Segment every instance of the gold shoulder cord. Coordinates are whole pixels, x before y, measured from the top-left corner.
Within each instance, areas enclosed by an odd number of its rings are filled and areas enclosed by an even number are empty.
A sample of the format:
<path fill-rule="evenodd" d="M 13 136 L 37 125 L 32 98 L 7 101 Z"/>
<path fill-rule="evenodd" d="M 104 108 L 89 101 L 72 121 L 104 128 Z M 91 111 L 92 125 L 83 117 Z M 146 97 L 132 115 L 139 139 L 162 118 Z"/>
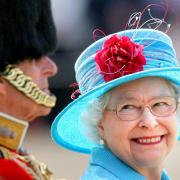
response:
<path fill-rule="evenodd" d="M 38 104 L 41 104 L 48 107 L 54 107 L 56 102 L 56 97 L 53 95 L 49 95 L 44 92 L 33 82 L 31 78 L 25 75 L 17 66 L 13 65 L 8 65 L 3 73 L 0 74 L 3 77 L 10 83 L 14 86 L 20 91 L 33 100 Z"/>
<path fill-rule="evenodd" d="M 45 164 L 38 161 L 33 157 L 35 156 L 30 155 L 22 156 L 13 152 L 9 151 L 8 149 L 1 146 L 0 147 L 0 151 L 2 152 L 4 160 L 5 159 L 10 159 L 14 161 L 20 166 L 24 169 L 32 176 L 34 180 L 52 180 L 52 172 L 50 172 L 48 168 Z"/>

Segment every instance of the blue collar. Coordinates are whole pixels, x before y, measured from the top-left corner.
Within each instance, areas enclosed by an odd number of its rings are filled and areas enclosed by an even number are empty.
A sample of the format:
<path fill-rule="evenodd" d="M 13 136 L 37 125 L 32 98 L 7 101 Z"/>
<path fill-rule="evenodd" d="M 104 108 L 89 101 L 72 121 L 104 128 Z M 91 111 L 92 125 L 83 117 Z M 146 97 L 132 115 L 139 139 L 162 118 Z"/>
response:
<path fill-rule="evenodd" d="M 112 153 L 109 149 L 105 148 L 94 148 L 92 151 L 92 156 L 90 162 L 91 165 L 97 165 L 105 169 L 115 176 L 120 179 L 127 180 L 131 179 L 136 180 L 146 180 L 146 178 L 133 169 L 123 162 Z M 161 180 L 170 180 L 170 179 L 164 170 L 162 174 Z"/>

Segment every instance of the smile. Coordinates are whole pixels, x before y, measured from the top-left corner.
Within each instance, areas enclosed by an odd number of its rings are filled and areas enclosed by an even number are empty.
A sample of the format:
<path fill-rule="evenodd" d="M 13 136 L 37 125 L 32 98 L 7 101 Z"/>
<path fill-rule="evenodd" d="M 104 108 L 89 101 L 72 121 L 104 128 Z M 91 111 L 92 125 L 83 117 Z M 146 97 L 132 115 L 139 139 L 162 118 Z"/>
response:
<path fill-rule="evenodd" d="M 156 144 L 162 141 L 162 140 L 164 136 L 157 136 L 153 137 L 146 137 L 133 139 L 135 142 L 136 140 L 136 143 L 144 145 L 155 144 Z"/>

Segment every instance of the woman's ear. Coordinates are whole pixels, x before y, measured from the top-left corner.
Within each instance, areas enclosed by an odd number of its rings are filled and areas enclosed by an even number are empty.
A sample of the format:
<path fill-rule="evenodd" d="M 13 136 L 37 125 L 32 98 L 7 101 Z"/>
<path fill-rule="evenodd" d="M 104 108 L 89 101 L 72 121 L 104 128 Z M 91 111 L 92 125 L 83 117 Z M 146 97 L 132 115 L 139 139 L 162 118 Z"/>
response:
<path fill-rule="evenodd" d="M 104 131 L 103 122 L 101 120 L 98 125 L 98 129 L 100 137 L 103 138 L 104 136 Z"/>
<path fill-rule="evenodd" d="M 5 95 L 6 93 L 6 84 L 5 80 L 1 77 L 0 78 L 0 95 Z"/>

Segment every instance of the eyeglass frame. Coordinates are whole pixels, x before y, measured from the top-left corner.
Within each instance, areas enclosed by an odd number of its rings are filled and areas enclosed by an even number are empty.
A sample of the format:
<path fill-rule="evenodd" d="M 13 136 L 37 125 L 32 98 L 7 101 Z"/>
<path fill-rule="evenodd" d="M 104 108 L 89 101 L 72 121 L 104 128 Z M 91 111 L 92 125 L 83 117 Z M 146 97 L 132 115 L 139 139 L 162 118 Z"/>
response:
<path fill-rule="evenodd" d="M 175 106 L 174 110 L 170 113 L 169 114 L 164 116 L 160 116 L 154 113 L 151 107 L 151 105 L 146 105 L 142 106 L 142 104 L 139 109 L 141 110 L 139 110 L 139 114 L 135 119 L 129 120 L 122 120 L 118 114 L 118 108 L 119 104 L 117 104 L 116 109 L 110 109 L 106 107 L 105 110 L 108 111 L 112 112 L 116 112 L 116 114 L 119 120 L 124 121 L 135 121 L 143 115 L 145 108 L 146 107 L 147 107 L 153 116 L 160 117 L 167 117 L 174 113 L 178 108 L 179 102 L 179 98 L 172 96 L 157 96 L 159 97 L 152 98 L 150 101 L 150 102 L 154 100 L 155 99 L 166 98 L 170 98 L 174 99 L 176 103 Z"/>

